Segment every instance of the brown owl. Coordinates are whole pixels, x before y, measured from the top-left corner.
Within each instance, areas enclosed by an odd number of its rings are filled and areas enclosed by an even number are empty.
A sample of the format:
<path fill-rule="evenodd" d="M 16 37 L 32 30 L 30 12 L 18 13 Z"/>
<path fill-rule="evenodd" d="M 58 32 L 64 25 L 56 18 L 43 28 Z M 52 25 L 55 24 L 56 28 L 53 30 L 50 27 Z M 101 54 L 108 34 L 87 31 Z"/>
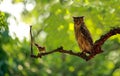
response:
<path fill-rule="evenodd" d="M 89 53 L 90 55 L 93 44 L 93 41 L 89 31 L 86 26 L 84 22 L 84 21 L 83 17 L 84 19 L 83 15 L 82 17 L 73 17 L 74 21 L 74 26 L 75 36 L 79 46 L 82 51 L 82 53 L 86 53 L 84 54 Z"/>

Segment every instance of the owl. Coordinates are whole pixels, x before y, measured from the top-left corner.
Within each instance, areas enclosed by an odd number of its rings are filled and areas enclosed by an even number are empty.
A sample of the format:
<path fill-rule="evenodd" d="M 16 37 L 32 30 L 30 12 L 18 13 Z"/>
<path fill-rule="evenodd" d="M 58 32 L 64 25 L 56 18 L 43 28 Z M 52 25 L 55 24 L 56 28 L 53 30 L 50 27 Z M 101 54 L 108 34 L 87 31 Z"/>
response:
<path fill-rule="evenodd" d="M 85 53 L 91 54 L 92 51 L 93 41 L 89 31 L 86 26 L 84 22 L 84 17 L 83 16 L 81 17 L 73 17 L 74 21 L 74 30 L 76 39 L 78 43 L 79 47 L 82 51 L 82 53 L 84 53 L 87 54 Z"/>

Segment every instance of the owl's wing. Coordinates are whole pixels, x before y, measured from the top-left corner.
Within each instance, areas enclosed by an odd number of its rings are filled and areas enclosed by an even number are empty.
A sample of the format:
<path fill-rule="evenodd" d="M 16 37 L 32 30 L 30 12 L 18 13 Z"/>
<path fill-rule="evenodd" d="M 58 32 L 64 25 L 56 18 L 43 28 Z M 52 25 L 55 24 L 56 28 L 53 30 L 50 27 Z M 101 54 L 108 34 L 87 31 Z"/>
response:
<path fill-rule="evenodd" d="M 84 39 L 85 37 L 87 41 L 88 40 L 89 41 L 91 45 L 93 45 L 93 41 L 89 31 L 85 25 L 84 23 L 83 23 L 80 28 L 80 30 L 84 36 Z"/>

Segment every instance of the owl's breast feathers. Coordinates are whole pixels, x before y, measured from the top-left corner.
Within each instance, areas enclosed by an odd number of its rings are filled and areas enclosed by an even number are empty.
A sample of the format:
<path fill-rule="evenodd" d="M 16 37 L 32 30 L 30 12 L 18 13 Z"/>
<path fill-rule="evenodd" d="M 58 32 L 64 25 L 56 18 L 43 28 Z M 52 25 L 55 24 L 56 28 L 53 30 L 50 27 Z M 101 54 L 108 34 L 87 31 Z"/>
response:
<path fill-rule="evenodd" d="M 82 24 L 76 25 L 80 27 L 75 27 L 75 32 L 76 38 L 78 42 L 78 44 L 81 50 L 83 51 L 90 52 L 93 45 L 93 41 L 88 29 L 87 28 L 84 23 L 80 23 Z"/>
<path fill-rule="evenodd" d="M 93 41 L 91 35 L 89 31 L 85 25 L 86 24 L 82 23 L 80 29 L 80 30 L 82 33 L 85 39 L 92 45 L 93 45 Z"/>

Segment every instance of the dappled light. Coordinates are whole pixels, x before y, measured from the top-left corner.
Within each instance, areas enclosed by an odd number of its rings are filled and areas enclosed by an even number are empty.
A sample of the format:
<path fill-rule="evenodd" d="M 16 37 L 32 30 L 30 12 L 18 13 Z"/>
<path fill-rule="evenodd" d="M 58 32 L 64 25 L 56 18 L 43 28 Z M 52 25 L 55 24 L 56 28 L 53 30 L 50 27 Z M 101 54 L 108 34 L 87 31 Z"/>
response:
<path fill-rule="evenodd" d="M 86 26 L 90 32 L 92 36 L 94 42 L 99 39 L 103 37 L 100 36 L 105 34 L 112 29 L 116 30 L 118 29 L 115 29 L 120 27 L 120 0 L 108 0 L 110 1 L 104 0 L 101 1 L 99 0 L 48 0 L 0 0 L 0 76 L 120 76 L 120 34 L 115 33 L 117 34 L 108 38 L 105 42 L 101 47 L 101 48 L 104 52 L 95 56 L 95 57 L 88 61 L 86 61 L 80 58 L 75 56 L 57 52 L 52 54 L 47 55 L 40 58 L 33 58 L 29 56 L 31 55 L 30 48 L 30 32 L 29 34 L 30 28 L 28 27 L 32 26 L 32 30 L 33 40 L 38 44 L 46 51 L 43 52 L 50 52 L 55 49 L 60 48 L 62 45 L 64 50 L 71 50 L 76 53 L 81 52 L 83 52 L 82 51 L 77 43 L 77 41 L 75 37 L 74 28 L 74 24 L 73 17 L 84 16 Z M 37 49 L 39 48 L 34 44 L 32 50 L 33 48 L 33 54 L 36 55 L 41 52 Z"/>

